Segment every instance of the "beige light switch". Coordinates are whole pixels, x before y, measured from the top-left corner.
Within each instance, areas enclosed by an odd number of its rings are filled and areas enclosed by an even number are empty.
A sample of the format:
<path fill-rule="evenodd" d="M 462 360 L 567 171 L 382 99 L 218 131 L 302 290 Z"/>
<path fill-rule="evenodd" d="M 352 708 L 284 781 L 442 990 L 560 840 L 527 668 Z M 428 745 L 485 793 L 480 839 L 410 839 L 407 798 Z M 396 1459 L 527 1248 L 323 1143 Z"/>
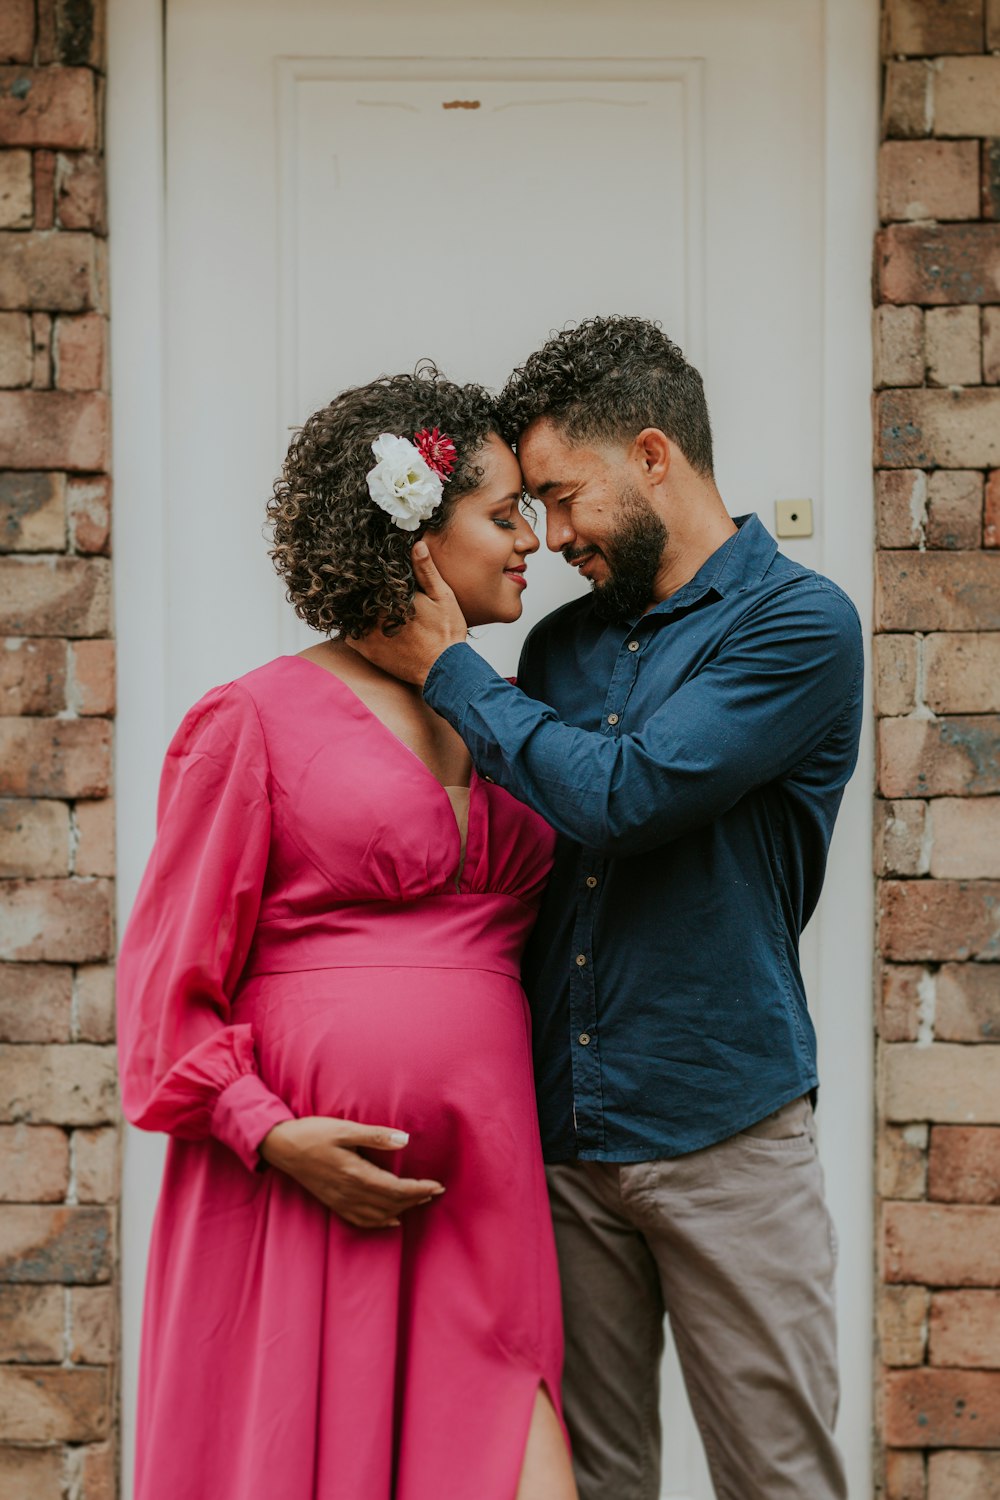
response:
<path fill-rule="evenodd" d="M 813 531 L 812 502 L 810 498 L 799 500 L 780 500 L 775 502 L 776 536 L 780 538 L 812 536 Z"/>

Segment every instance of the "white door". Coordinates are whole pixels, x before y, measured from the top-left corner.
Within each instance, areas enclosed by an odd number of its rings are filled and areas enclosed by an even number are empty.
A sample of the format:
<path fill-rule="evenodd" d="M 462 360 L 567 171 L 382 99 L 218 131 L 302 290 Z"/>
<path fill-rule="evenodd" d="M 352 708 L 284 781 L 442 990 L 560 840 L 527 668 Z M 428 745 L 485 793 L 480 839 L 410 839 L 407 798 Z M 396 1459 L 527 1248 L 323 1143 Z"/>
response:
<path fill-rule="evenodd" d="M 556 326 L 601 311 L 657 317 L 704 373 L 714 423 L 719 486 L 733 514 L 756 509 L 772 527 L 775 499 L 812 497 L 818 533 L 785 549 L 856 588 L 837 538 L 865 512 L 866 495 L 829 494 L 830 301 L 824 92 L 830 71 L 821 0 L 513 0 L 415 6 L 408 0 L 168 0 L 166 37 L 165 476 L 163 515 L 163 737 L 203 690 L 308 641 L 283 600 L 260 539 L 263 506 L 293 427 L 340 388 L 433 356 L 451 376 L 496 384 Z M 848 1077 L 834 1079 L 823 1096 L 822 1146 L 851 1273 L 841 1284 L 845 1388 L 844 1436 L 859 1498 L 867 1489 L 869 1171 Z M 126 1433 L 130 1433 L 139 1284 L 159 1146 L 129 1133 L 124 1214 L 127 1293 Z M 844 939 L 823 941 L 823 916 L 807 937 L 805 959 L 814 1012 L 836 1058 L 843 1052 L 844 1025 L 859 1025 L 865 1058 L 867 994 L 844 996 Z M 701 1450 L 672 1352 L 664 1375 L 665 1496 L 711 1500 Z M 540 555 L 522 628 L 483 632 L 479 647 L 502 670 L 513 670 L 524 629 L 581 585 L 564 564 Z M 148 843 L 155 765 L 130 785 L 136 817 L 121 816 L 130 870 Z M 143 595 L 119 550 L 119 631 L 143 631 Z M 870 938 L 863 926 L 847 939 L 867 960 Z M 847 857 L 868 859 L 856 836 Z"/>

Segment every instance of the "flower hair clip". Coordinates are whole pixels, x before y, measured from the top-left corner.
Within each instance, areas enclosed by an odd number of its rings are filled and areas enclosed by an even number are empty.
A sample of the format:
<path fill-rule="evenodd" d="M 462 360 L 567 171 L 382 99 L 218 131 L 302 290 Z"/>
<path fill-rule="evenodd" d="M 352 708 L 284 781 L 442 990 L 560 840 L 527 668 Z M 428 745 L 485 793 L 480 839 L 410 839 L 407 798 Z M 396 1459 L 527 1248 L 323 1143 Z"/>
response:
<path fill-rule="evenodd" d="M 417 432 L 413 442 L 403 437 L 384 433 L 370 446 L 377 462 L 367 475 L 367 487 L 372 500 L 388 514 L 397 528 L 413 532 L 434 513 L 441 501 L 445 481 L 456 465 L 457 455 L 453 441 L 436 427 Z"/>

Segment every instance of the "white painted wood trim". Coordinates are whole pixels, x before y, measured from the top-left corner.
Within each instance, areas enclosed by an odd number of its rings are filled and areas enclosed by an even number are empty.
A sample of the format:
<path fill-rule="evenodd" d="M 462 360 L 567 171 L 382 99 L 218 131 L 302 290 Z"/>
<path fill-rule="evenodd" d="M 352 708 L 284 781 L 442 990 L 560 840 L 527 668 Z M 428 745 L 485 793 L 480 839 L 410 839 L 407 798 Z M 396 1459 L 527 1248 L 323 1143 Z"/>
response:
<path fill-rule="evenodd" d="M 827 1189 L 840 1240 L 838 1283 L 842 1302 L 852 1306 L 852 1319 L 840 1318 L 839 1337 L 842 1394 L 839 1428 L 852 1500 L 865 1500 L 873 1494 L 872 1441 L 873 1381 L 857 1379 L 860 1372 L 872 1370 L 872 1312 L 874 1271 L 873 1172 L 874 1073 L 872 1003 L 874 938 L 874 882 L 872 876 L 872 804 L 874 768 L 870 681 L 874 546 L 870 401 L 872 385 L 870 269 L 875 227 L 879 92 L 879 0 L 825 0 L 825 98 L 824 435 L 823 474 L 824 569 L 841 583 L 858 605 L 864 629 L 868 682 L 859 764 L 840 811 L 821 907 L 819 942 L 821 983 L 819 1046 L 822 1100 L 818 1119 L 821 1147 L 824 1129 L 836 1131 L 839 1148 L 826 1156 Z"/>
<path fill-rule="evenodd" d="M 112 406 L 114 584 L 119 686 L 115 771 L 117 827 L 129 829 L 129 837 L 117 839 L 119 929 L 133 902 L 153 833 L 157 782 L 165 738 L 165 598 L 163 394 L 166 350 L 163 305 L 165 203 L 163 80 L 163 0 L 108 0 L 107 176 L 109 197 Z M 131 1497 L 135 1436 L 135 1407 L 146 1249 L 143 1237 L 129 1231 L 150 1221 L 158 1190 L 161 1143 L 127 1127 L 124 1152 L 121 1263 L 122 1500 Z"/>

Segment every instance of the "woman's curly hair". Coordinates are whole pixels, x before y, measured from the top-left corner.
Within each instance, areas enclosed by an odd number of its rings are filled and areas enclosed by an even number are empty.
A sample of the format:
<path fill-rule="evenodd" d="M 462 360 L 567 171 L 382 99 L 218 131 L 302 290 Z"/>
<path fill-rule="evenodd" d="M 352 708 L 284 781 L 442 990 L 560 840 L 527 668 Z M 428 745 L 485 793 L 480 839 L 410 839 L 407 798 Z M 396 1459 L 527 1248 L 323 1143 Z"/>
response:
<path fill-rule="evenodd" d="M 413 373 L 381 377 L 366 385 L 347 389 L 311 416 L 293 438 L 267 507 L 271 559 L 286 585 L 286 596 L 301 619 L 320 632 L 359 640 L 381 621 L 386 634 L 397 632 L 410 614 L 416 585 L 409 555 L 415 539 L 445 528 L 458 498 L 481 483 L 484 472 L 475 461 L 489 435 L 500 432 L 494 399 L 482 386 L 451 383 L 430 361 L 422 361 Z M 458 462 L 444 485 L 442 502 L 431 518 L 413 533 L 399 529 L 370 497 L 365 479 L 375 463 L 371 444 L 384 432 L 412 439 L 421 429 L 436 427 L 453 440 Z"/>
<path fill-rule="evenodd" d="M 547 417 L 572 441 L 629 441 L 646 427 L 658 427 L 677 444 L 694 469 L 709 478 L 714 473 L 711 426 L 701 376 L 656 322 L 633 316 L 594 317 L 556 333 L 512 373 L 498 401 L 503 436 L 514 445 L 532 421 Z"/>

